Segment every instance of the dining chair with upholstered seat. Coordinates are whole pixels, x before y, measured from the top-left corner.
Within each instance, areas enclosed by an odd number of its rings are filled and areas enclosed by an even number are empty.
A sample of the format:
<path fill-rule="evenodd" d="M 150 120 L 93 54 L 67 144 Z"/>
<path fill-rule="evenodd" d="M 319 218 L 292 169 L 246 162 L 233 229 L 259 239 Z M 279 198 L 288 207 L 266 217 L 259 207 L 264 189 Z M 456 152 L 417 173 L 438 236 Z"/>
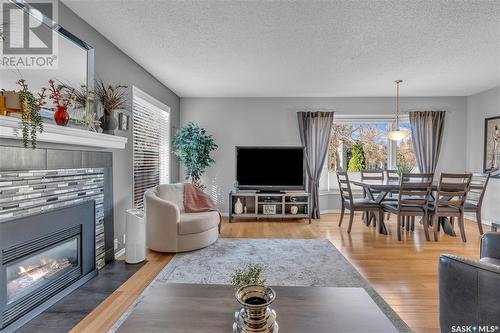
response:
<path fill-rule="evenodd" d="M 347 172 L 336 172 L 337 176 L 341 199 L 341 213 L 339 223 L 339 227 L 342 225 L 345 209 L 348 209 L 350 211 L 350 215 L 349 224 L 347 232 L 349 233 L 351 232 L 354 215 L 355 211 L 364 212 L 362 213 L 369 212 L 378 213 L 378 217 L 379 221 L 383 221 L 383 211 L 380 205 L 376 202 L 366 198 L 358 199 L 354 199 L 352 192 L 348 174 Z"/>
<path fill-rule="evenodd" d="M 489 181 L 490 174 L 477 173 L 473 173 L 472 176 L 470 187 L 466 200 L 464 209 L 466 213 L 468 212 L 475 213 L 479 232 L 482 236 L 483 232 L 482 221 L 481 214 L 482 204 L 487 185 Z"/>
<path fill-rule="evenodd" d="M 411 174 L 402 174 L 400 180 L 400 188 L 397 202 L 385 202 L 382 206 L 385 211 L 397 215 L 397 230 L 398 240 L 402 240 L 401 229 L 403 219 L 407 217 L 414 219 L 414 217 L 419 216 L 423 217 L 424 231 L 426 240 L 430 241 L 429 230 L 428 207 L 434 174 L 430 173 L 413 173 Z"/>
<path fill-rule="evenodd" d="M 384 171 L 382 170 L 363 170 L 360 172 L 361 176 L 361 181 L 368 181 L 372 180 L 377 181 L 383 181 L 384 179 Z M 364 216 L 365 222 L 368 225 L 370 225 L 370 222 L 376 218 L 374 214 L 371 214 L 367 211 Z M 370 199 L 370 197 L 366 191 L 366 189 L 363 189 L 363 197 L 366 199 Z M 376 192 L 372 192 L 372 194 L 378 193 Z"/>
<path fill-rule="evenodd" d="M 385 179 L 388 181 L 399 181 L 399 177 L 398 172 L 397 170 L 385 170 Z M 390 192 L 384 200 L 387 204 L 387 201 L 396 201 L 398 200 L 397 195 L 395 196 L 396 193 L 394 193 Z M 389 212 L 387 212 L 387 220 L 389 220 L 391 215 L 391 213 Z"/>
<path fill-rule="evenodd" d="M 465 228 L 464 225 L 464 216 L 465 204 L 472 177 L 472 173 L 442 173 L 440 179 L 436 196 L 434 202 L 430 205 L 429 210 L 432 216 L 434 235 L 434 240 L 438 242 L 439 224 L 439 218 L 447 217 L 451 219 L 458 218 L 458 222 L 460 230 L 462 241 L 466 242 Z"/>

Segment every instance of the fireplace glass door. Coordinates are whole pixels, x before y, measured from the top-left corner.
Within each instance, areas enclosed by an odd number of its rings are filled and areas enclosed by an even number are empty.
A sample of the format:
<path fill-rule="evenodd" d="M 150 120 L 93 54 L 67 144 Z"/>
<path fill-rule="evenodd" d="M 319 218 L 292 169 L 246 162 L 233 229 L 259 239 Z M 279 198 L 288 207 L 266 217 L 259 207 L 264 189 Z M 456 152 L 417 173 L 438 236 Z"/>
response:
<path fill-rule="evenodd" d="M 79 244 L 79 237 L 75 237 L 64 241 L 52 247 L 22 259 L 13 263 L 6 267 L 7 283 L 7 304 L 10 304 L 24 297 L 48 284 L 58 279 L 79 267 L 79 256 L 78 252 Z"/>

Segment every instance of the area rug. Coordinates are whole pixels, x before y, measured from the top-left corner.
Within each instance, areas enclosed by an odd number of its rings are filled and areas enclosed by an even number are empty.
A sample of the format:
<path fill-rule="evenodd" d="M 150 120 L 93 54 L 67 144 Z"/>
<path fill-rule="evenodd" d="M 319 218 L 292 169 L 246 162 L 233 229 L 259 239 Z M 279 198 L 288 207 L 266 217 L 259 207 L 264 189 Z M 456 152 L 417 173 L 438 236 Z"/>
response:
<path fill-rule="evenodd" d="M 168 283 L 228 284 L 230 284 L 230 276 L 234 268 L 254 263 L 259 263 L 265 266 L 265 277 L 269 285 L 282 286 L 354 287 L 364 288 L 367 292 L 400 332 L 412 332 L 409 328 L 373 288 L 336 248 L 330 241 L 313 239 L 241 239 L 221 238 L 209 247 L 196 251 L 178 254 L 170 262 L 160 273 L 151 284 Z M 141 296 L 124 314 L 108 333 L 114 333 L 126 319 L 148 291 L 149 286 Z"/>

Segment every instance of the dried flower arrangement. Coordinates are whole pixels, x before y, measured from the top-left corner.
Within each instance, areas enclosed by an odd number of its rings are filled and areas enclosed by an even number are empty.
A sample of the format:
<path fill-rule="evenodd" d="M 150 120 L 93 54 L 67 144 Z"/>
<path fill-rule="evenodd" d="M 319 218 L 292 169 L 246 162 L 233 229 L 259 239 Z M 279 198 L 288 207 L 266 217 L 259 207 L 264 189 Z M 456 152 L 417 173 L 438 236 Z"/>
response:
<path fill-rule="evenodd" d="M 118 127 L 118 122 L 114 116 L 114 111 L 127 108 L 128 92 L 127 86 L 118 84 L 114 85 L 104 83 L 102 79 L 96 81 L 95 90 L 95 95 L 104 112 L 103 116 L 99 119 L 101 123 L 100 126 L 104 133 L 114 135 L 114 130 Z"/>
<path fill-rule="evenodd" d="M 22 111 L 22 119 L 21 124 L 22 128 L 23 144 L 26 149 L 31 138 L 31 148 L 36 149 L 37 133 L 43 133 L 43 122 L 39 112 L 41 107 L 45 102 L 45 98 L 46 88 L 41 88 L 41 90 L 36 96 L 28 90 L 28 85 L 24 79 L 20 79 L 17 83 L 21 88 L 19 92 L 19 101 Z"/>
<path fill-rule="evenodd" d="M 104 112 L 106 116 L 111 116 L 115 110 L 121 110 L 127 108 L 128 95 L 128 86 L 119 84 L 117 85 L 106 84 L 102 79 L 96 81 L 95 94 L 97 99 L 102 107 Z"/>
<path fill-rule="evenodd" d="M 50 93 L 49 98 L 53 101 L 54 105 L 61 107 L 67 108 L 71 107 L 74 103 L 76 99 L 75 89 L 66 90 L 63 85 L 56 85 L 54 80 L 49 80 L 49 89 Z"/>

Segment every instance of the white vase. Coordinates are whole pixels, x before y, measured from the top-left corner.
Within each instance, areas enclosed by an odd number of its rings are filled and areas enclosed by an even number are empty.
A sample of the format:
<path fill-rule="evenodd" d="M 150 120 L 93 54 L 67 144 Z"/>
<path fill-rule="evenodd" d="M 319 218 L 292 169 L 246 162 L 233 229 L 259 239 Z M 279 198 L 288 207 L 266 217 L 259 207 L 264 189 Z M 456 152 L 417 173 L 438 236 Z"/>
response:
<path fill-rule="evenodd" d="M 234 213 L 237 214 L 241 214 L 243 211 L 243 205 L 241 201 L 240 202 L 240 198 L 237 198 L 237 200 L 234 206 Z"/>
<path fill-rule="evenodd" d="M 298 212 L 298 207 L 294 205 L 295 206 L 291 206 L 290 211 L 291 214 L 296 215 Z"/>

